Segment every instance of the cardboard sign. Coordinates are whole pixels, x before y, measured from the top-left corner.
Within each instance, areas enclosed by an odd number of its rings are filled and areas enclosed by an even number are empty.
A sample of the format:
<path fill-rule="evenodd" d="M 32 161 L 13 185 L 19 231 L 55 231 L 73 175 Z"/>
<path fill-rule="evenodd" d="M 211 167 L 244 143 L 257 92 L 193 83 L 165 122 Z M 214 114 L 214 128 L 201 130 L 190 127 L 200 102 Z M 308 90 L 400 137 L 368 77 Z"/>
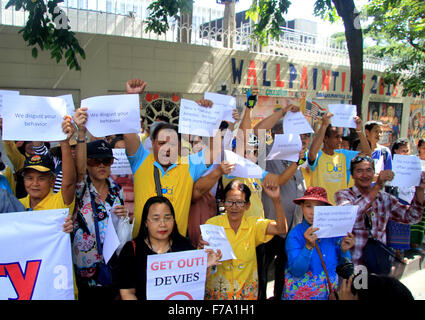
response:
<path fill-rule="evenodd" d="M 202 250 L 192 250 L 188 251 L 151 255 L 147 256 L 147 300 L 204 300 L 205 285 L 207 266 L 207 253 Z"/>
<path fill-rule="evenodd" d="M 62 125 L 63 119 L 66 114 L 66 103 L 64 99 L 55 97 L 26 96 L 16 95 L 7 95 L 3 97 L 3 140 L 28 141 L 61 141 L 66 139 L 66 135 L 62 132 Z"/>
<path fill-rule="evenodd" d="M 87 120 L 86 127 L 93 136 L 100 137 L 117 134 L 140 133 L 141 128 L 140 119 L 139 96 L 138 94 L 125 94 L 121 95 L 116 95 L 100 96 L 88 98 L 81 101 L 81 107 L 87 107 L 88 118 Z"/>
<path fill-rule="evenodd" d="M 335 127 L 354 128 L 354 130 L 357 126 L 354 118 L 357 114 L 356 105 L 340 104 L 329 104 L 328 107 L 329 112 L 333 114 L 331 118 L 331 125 Z"/>
<path fill-rule="evenodd" d="M 283 129 L 285 133 L 299 134 L 308 133 L 315 133 L 306 119 L 302 112 L 294 112 L 288 111 L 290 112 L 287 112 L 284 118 L 283 125 Z"/>
<path fill-rule="evenodd" d="M 333 237 L 346 236 L 348 232 L 352 232 L 353 227 L 357 216 L 358 206 L 314 206 L 314 215 L 313 228 L 321 228 L 315 234 L 320 238 L 329 238 Z"/>
<path fill-rule="evenodd" d="M 421 162 L 418 156 L 403 155 L 395 154 L 392 161 L 392 170 L 394 173 L 394 177 L 392 181 L 390 181 L 390 185 L 400 187 L 404 187 L 419 186 L 421 178 L 422 170 Z"/>
<path fill-rule="evenodd" d="M 274 140 L 272 148 L 267 156 L 266 160 L 286 160 L 296 162 L 299 160 L 299 154 L 302 148 L 302 144 L 300 136 L 297 134 L 291 134 L 285 133 L 287 134 L 275 134 Z"/>

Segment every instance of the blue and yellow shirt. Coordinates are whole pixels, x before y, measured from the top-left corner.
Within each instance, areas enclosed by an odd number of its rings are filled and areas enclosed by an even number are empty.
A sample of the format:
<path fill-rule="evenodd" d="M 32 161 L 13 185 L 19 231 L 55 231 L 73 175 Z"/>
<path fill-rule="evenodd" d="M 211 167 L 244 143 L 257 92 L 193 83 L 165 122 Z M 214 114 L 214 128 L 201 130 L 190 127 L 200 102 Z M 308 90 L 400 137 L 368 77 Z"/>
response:
<path fill-rule="evenodd" d="M 194 184 L 203 174 L 207 169 L 204 158 L 204 151 L 182 158 L 178 156 L 178 163 L 171 165 L 165 172 L 162 167 L 155 159 L 153 154 L 140 143 L 139 150 L 132 156 L 128 156 L 129 161 L 134 175 L 134 193 L 135 197 L 133 238 L 138 235 L 140 228 L 143 208 L 146 202 L 149 198 L 157 195 L 156 192 L 154 176 L 154 165 L 159 169 L 163 196 L 167 197 L 173 205 L 175 212 L 177 226 L 180 234 L 186 237 L 188 222 L 188 218 Z"/>
<path fill-rule="evenodd" d="M 351 161 L 358 153 L 358 151 L 354 151 L 342 149 L 334 150 L 334 155 L 327 155 L 321 150 L 318 152 L 317 157 L 314 163 L 309 165 L 311 172 L 311 186 L 319 186 L 325 188 L 327 192 L 328 200 L 335 206 L 334 194 L 341 189 L 345 189 L 351 186 L 352 182 L 350 181 L 351 175 L 350 171 Z"/>

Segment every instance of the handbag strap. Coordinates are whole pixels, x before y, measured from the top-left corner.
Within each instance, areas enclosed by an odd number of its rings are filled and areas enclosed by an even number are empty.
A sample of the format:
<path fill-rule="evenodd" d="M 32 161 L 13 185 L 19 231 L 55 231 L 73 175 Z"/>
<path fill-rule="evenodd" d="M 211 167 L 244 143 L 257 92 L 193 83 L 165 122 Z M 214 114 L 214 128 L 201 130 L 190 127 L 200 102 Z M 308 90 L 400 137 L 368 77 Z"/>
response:
<path fill-rule="evenodd" d="M 91 203 L 93 214 L 94 222 L 96 237 L 96 243 L 98 251 L 99 256 L 103 256 L 103 249 L 100 241 L 100 237 L 98 223 L 98 215 L 97 206 L 95 202 L 94 198 L 91 192 L 89 187 L 88 189 L 91 201 Z"/>
<path fill-rule="evenodd" d="M 156 190 L 157 196 L 162 196 L 162 190 L 160 178 L 159 174 L 159 170 L 154 164 L 154 177 Z"/>
<path fill-rule="evenodd" d="M 329 276 L 327 270 L 326 265 L 323 258 L 321 251 L 316 241 L 315 241 L 314 245 L 319 255 L 325 274 L 328 286 L 329 294 L 334 294 L 334 292 L 332 288 Z"/>

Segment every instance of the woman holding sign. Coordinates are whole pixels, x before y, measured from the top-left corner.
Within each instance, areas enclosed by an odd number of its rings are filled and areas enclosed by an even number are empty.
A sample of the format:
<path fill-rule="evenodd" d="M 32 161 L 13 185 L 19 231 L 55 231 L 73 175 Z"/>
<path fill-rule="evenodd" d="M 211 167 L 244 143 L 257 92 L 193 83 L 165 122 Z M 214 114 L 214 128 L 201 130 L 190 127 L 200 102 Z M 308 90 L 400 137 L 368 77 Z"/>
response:
<path fill-rule="evenodd" d="M 250 208 L 250 200 L 251 192 L 249 187 L 238 180 L 232 180 L 225 188 L 223 192 L 225 199 L 224 203 L 226 211 L 226 214 L 214 217 L 208 220 L 207 224 L 222 226 L 237 258 L 232 260 L 223 261 L 221 265 L 218 266 L 216 271 L 207 278 L 206 291 L 205 298 L 213 300 L 221 299 L 228 300 L 256 300 L 258 297 L 258 278 L 256 249 L 259 245 L 271 240 L 274 235 L 285 234 L 287 231 L 287 225 L 284 211 L 281 204 L 279 188 L 263 185 L 263 189 L 273 201 L 276 213 L 276 220 L 263 219 L 256 216 L 246 216 L 245 212 Z M 200 242 L 201 246 L 209 244 L 202 240 Z"/>
<path fill-rule="evenodd" d="M 178 233 L 174 209 L 170 201 L 166 197 L 156 196 L 148 199 L 143 208 L 140 232 L 135 239 L 126 243 L 121 252 L 119 257 L 118 278 L 121 298 L 124 300 L 146 300 L 147 266 L 147 259 L 148 255 L 185 251 L 194 249 L 190 241 Z M 219 250 L 216 255 L 209 249 L 208 262 L 207 268 L 216 264 L 221 257 Z"/>
<path fill-rule="evenodd" d="M 336 273 L 336 268 L 338 264 L 344 261 L 351 260 L 349 249 L 354 246 L 354 236 L 350 233 L 344 238 L 339 237 L 318 239 L 315 233 L 319 228 L 312 228 L 314 216 L 314 207 L 318 206 L 331 205 L 327 198 L 326 190 L 320 187 L 309 187 L 305 192 L 303 197 L 293 200 L 297 204 L 301 206 L 304 217 L 303 222 L 295 227 L 290 231 L 286 240 L 286 249 L 288 260 L 286 268 L 285 287 L 282 297 L 283 300 L 327 300 L 329 296 L 328 285 L 325 273 L 317 247 L 323 255 L 333 290 L 337 288 L 338 276 Z"/>

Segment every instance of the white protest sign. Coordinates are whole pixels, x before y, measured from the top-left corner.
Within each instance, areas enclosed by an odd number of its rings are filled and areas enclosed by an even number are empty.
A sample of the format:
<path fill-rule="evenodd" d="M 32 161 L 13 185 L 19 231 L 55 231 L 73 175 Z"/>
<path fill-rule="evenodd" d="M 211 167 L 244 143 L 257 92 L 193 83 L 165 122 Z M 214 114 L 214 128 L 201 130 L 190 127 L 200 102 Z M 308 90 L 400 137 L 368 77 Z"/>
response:
<path fill-rule="evenodd" d="M 285 133 L 287 134 L 275 134 L 272 148 L 267 156 L 266 160 L 286 160 L 296 162 L 299 160 L 299 153 L 302 148 L 302 144 L 301 139 L 299 134 Z"/>
<path fill-rule="evenodd" d="M 331 118 L 331 125 L 335 127 L 355 128 L 357 127 L 354 118 L 357 114 L 356 106 L 347 104 L 329 104 L 328 107 L 329 112 L 333 114 Z"/>
<path fill-rule="evenodd" d="M 229 175 L 245 178 L 262 178 L 263 174 L 263 170 L 261 167 L 247 159 L 229 150 L 224 150 L 224 159 L 230 163 L 235 164 L 234 168 Z"/>
<path fill-rule="evenodd" d="M 131 167 L 126 154 L 125 149 L 118 149 L 115 148 L 111 150 L 113 151 L 114 162 L 111 167 L 111 174 L 115 175 L 119 175 L 132 174 L 132 172 Z"/>
<path fill-rule="evenodd" d="M 124 94 L 122 95 L 118 95 L 98 96 L 85 99 L 81 101 L 81 107 L 87 107 L 88 119 L 86 125 L 87 128 L 92 135 L 96 137 L 102 137 L 117 134 L 140 133 L 141 128 L 140 119 L 139 94 Z"/>
<path fill-rule="evenodd" d="M 178 130 L 179 128 L 179 133 L 195 135 L 209 137 L 213 137 L 216 129 L 217 131 L 221 122 L 224 110 L 218 106 L 214 106 L 210 108 L 204 107 L 199 105 L 194 101 L 183 99 L 181 99 L 180 108 Z"/>
<path fill-rule="evenodd" d="M 69 209 L 61 209 L 57 210 L 29 211 L 0 214 L 0 300 L 16 299 L 21 300 L 74 300 L 72 256 L 70 234 L 63 232 L 63 225 L 66 217 L 69 213 Z"/>
<path fill-rule="evenodd" d="M 3 98 L 4 111 L 3 109 L 3 140 L 28 141 L 61 141 L 66 139 L 66 135 L 62 132 L 62 125 L 63 119 L 66 114 L 66 104 L 64 99 L 55 97 L 25 96 L 18 95 L 14 96 L 6 94 Z"/>
<path fill-rule="evenodd" d="M 207 266 L 207 253 L 202 250 L 191 250 L 164 254 L 148 255 L 147 260 L 147 300 L 204 300 L 205 285 Z"/>
<path fill-rule="evenodd" d="M 416 156 L 394 154 L 392 162 L 392 170 L 394 173 L 394 177 L 392 181 L 390 181 L 390 186 L 404 187 L 419 186 L 420 184 L 422 168 L 420 159 Z"/>
<path fill-rule="evenodd" d="M 205 225 L 200 225 L 200 228 L 203 240 L 209 243 L 209 246 L 205 246 L 204 249 L 212 249 L 215 251 L 220 248 L 222 255 L 222 259 L 219 261 L 223 261 L 227 260 L 236 259 L 236 256 L 226 235 L 224 228 L 221 226 L 212 225 L 208 224 L 203 224 Z"/>
<path fill-rule="evenodd" d="M 72 94 L 68 94 L 66 95 L 62 95 L 57 97 L 65 100 L 66 104 L 66 114 L 71 116 L 72 117 L 74 116 L 75 112 L 75 107 Z"/>
<path fill-rule="evenodd" d="M 288 111 L 290 112 L 287 112 L 284 118 L 283 125 L 283 129 L 285 133 L 301 134 L 306 133 L 315 133 L 306 119 L 302 112 L 294 112 Z"/>
<path fill-rule="evenodd" d="M 216 106 L 225 110 L 223 114 L 222 120 L 227 121 L 233 123 L 235 122 L 232 115 L 233 110 L 236 109 L 236 98 L 232 96 L 228 95 L 219 94 L 215 93 L 205 92 L 204 97 L 204 99 L 209 100 L 211 100 Z"/>
<path fill-rule="evenodd" d="M 114 214 L 110 213 L 108 218 L 108 222 L 107 227 L 105 232 L 105 236 L 103 246 L 103 256 L 106 264 L 108 262 L 120 244 L 120 242 L 115 229 L 113 221 L 113 215 Z"/>
<path fill-rule="evenodd" d="M 19 91 L 5 90 L 0 90 L 0 118 L 2 117 L 3 103 L 3 96 L 10 95 L 19 95 L 20 93 Z"/>
<path fill-rule="evenodd" d="M 328 238 L 335 237 L 346 236 L 348 232 L 352 232 L 353 227 L 357 216 L 358 206 L 345 206 L 314 206 L 314 213 L 313 228 L 321 228 L 315 232 L 318 238 Z"/>

